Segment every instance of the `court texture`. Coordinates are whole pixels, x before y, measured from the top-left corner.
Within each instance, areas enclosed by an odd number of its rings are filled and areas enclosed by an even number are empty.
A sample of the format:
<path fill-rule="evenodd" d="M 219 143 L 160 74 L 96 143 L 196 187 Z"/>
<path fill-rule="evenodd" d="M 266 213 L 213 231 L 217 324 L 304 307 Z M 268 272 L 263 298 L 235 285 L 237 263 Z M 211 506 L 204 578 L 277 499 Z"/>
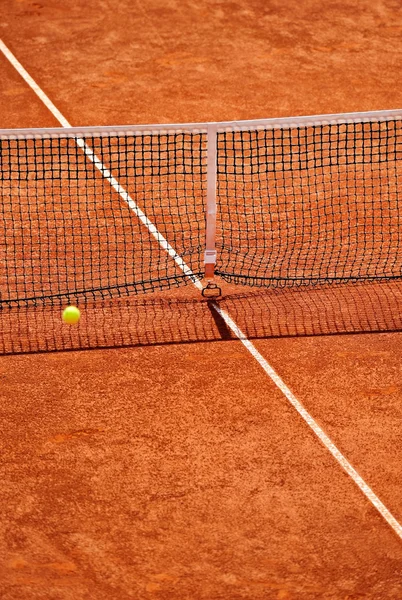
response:
<path fill-rule="evenodd" d="M 0 599 L 5 600 L 382 600 L 402 598 L 402 368 L 402 95 L 399 81 L 402 50 L 402 4 L 392 0 L 338 2 L 259 0 L 137 0 L 101 1 L 2 0 L 0 24 Z M 62 312 L 69 305 L 79 306 L 81 317 L 77 324 L 63 323 Z"/>

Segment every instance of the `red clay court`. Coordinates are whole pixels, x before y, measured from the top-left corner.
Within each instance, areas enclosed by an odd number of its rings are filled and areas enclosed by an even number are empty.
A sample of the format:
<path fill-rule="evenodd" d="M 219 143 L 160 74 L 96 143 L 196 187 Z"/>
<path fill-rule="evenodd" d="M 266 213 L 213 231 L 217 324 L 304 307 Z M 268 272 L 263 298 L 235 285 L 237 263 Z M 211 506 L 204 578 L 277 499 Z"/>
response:
<path fill-rule="evenodd" d="M 54 1 L 4 0 L 0 28 L 1 87 L 0 160 L 0 365 L 2 418 L 0 596 L 6 600 L 247 599 L 398 599 L 402 597 L 401 435 L 402 149 L 402 104 L 397 84 L 402 24 L 402 10 L 397 2 L 328 3 L 228 2 L 223 0 L 78 3 L 64 7 Z M 60 314 L 67 304 L 78 304 L 82 314 L 78 326 L 65 325 Z M 205 287 L 212 270 L 221 295 Z"/>

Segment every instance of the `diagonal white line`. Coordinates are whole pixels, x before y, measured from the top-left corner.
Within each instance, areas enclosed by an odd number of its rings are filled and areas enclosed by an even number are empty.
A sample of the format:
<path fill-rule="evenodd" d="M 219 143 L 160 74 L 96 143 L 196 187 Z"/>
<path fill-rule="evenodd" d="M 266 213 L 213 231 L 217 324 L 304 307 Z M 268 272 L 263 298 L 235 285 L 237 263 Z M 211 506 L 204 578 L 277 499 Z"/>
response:
<path fill-rule="evenodd" d="M 351 478 L 366 497 L 373 505 L 392 528 L 398 536 L 402 539 L 402 526 L 396 519 L 336 446 L 283 381 L 273 368 L 240 329 L 227 313 L 214 303 L 213 306 L 216 311 L 248 351 L 260 365 L 261 367 L 288 400 L 330 453 Z"/>
<path fill-rule="evenodd" d="M 77 138 L 75 141 L 89 159 L 95 166 L 134 213 L 149 232 L 159 244 L 175 262 L 185 275 L 189 277 L 195 286 L 201 291 L 203 287 L 201 282 L 186 263 L 158 230 L 127 192 L 119 183 L 87 144 L 83 138 Z M 0 49 L 18 72 L 38 96 L 63 127 L 71 127 L 70 123 L 61 113 L 7 47 L 0 38 Z"/>
<path fill-rule="evenodd" d="M 84 139 L 79 138 L 75 140 L 78 146 L 83 150 L 85 154 L 97 168 L 105 179 L 106 179 L 123 200 L 135 214 L 142 223 L 159 244 L 176 263 L 186 276 L 188 276 L 196 287 L 201 291 L 203 287 L 200 279 L 196 276 L 185 262 L 177 253 L 155 226 L 138 206 L 125 189 L 118 182 L 86 143 Z"/>
<path fill-rule="evenodd" d="M 210 304 L 262 368 L 267 375 L 284 395 L 333 457 L 359 488 L 366 498 L 376 509 L 398 536 L 402 540 L 402 526 L 373 491 L 309 413 L 263 356 L 258 351 L 252 343 L 244 334 L 230 316 L 215 303 Z M 106 179 L 149 230 L 152 235 L 176 262 L 186 275 L 190 277 L 196 287 L 201 291 L 202 287 L 201 282 L 179 256 L 157 229 L 136 204 L 133 200 L 86 144 L 84 139 L 78 139 L 77 143 Z M 9 61 L 62 125 L 66 127 L 71 127 L 68 122 L 0 39 L 0 49 Z"/>
<path fill-rule="evenodd" d="M 38 85 L 0 38 L 0 49 L 4 55 L 25 81 L 42 101 L 60 124 L 64 127 L 71 127 L 70 123 L 67 120 Z"/>

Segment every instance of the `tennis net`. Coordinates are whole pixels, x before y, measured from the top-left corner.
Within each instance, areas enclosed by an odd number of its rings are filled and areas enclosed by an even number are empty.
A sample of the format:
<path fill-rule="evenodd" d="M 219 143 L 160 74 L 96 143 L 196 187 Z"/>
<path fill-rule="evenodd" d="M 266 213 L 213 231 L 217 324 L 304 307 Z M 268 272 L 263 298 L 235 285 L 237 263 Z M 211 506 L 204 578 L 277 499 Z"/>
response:
<path fill-rule="evenodd" d="M 0 130 L 0 305 L 51 304 L 121 296 L 199 281 L 204 277 L 205 261 L 218 277 L 232 283 L 266 286 L 302 285 L 367 280 L 388 280 L 402 278 L 401 226 L 402 136 L 402 111 L 379 112 L 229 123 L 33 130 Z"/>

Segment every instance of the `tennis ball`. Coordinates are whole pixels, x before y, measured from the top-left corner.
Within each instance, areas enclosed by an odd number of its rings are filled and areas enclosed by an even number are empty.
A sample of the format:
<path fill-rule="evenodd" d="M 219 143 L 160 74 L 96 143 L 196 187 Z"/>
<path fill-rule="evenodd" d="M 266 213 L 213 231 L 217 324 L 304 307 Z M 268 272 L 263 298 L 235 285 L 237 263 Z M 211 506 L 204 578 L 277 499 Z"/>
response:
<path fill-rule="evenodd" d="M 70 324 L 75 324 L 79 321 L 80 317 L 80 311 L 77 307 L 73 306 L 69 306 L 64 309 L 62 316 L 64 322 Z"/>

